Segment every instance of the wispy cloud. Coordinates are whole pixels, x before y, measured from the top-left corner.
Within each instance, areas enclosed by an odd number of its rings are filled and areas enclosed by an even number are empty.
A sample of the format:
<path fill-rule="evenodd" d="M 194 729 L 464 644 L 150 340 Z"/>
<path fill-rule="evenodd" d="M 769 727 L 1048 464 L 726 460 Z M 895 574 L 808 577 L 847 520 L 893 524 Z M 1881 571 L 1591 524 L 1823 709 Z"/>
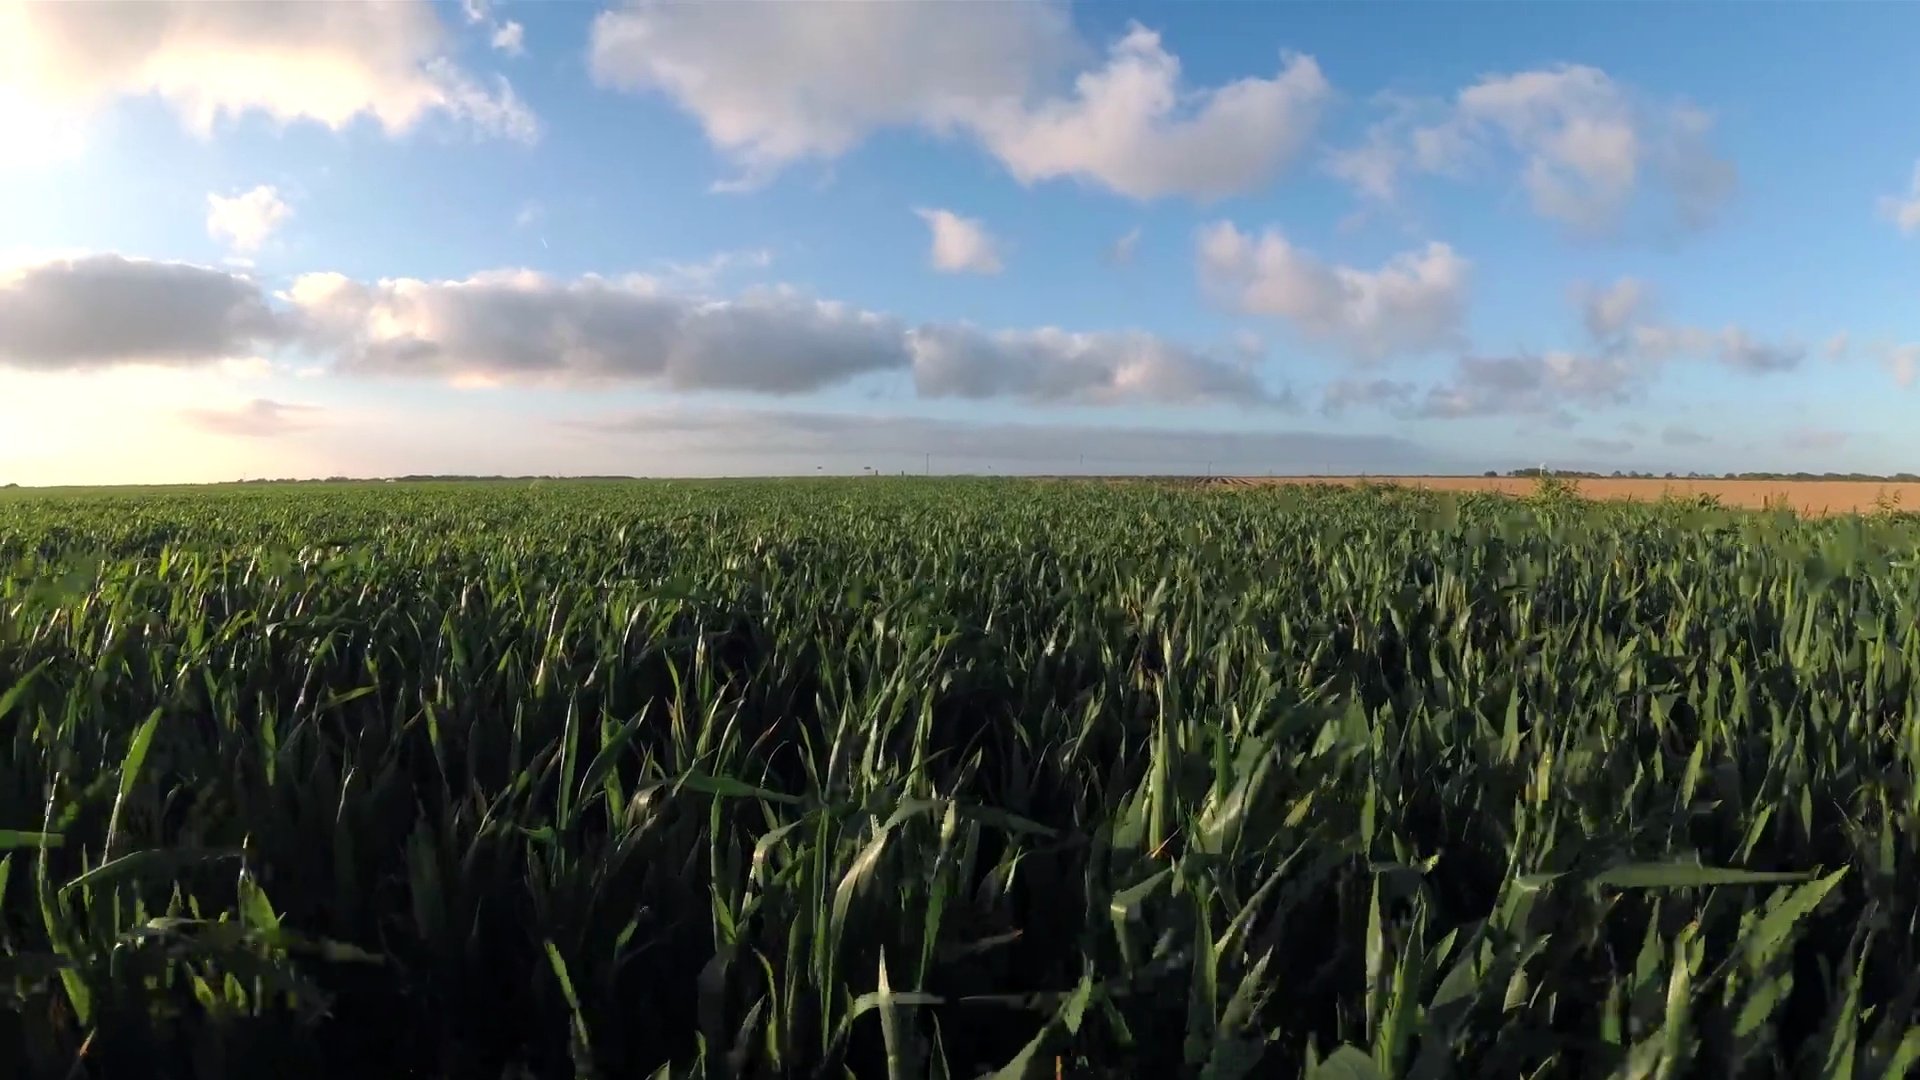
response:
<path fill-rule="evenodd" d="M 229 408 L 193 408 L 182 411 L 182 418 L 190 425 L 214 434 L 250 438 L 268 438 L 306 429 L 316 423 L 323 411 L 315 406 L 285 403 L 264 399 L 255 399 L 241 406 Z"/>

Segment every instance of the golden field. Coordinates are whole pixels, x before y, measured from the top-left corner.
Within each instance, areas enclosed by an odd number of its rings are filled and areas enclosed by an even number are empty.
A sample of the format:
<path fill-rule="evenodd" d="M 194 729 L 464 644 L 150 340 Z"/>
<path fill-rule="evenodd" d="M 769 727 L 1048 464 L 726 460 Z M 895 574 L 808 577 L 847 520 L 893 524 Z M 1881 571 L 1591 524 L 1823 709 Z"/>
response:
<path fill-rule="evenodd" d="M 1654 501 L 1669 496 L 1713 495 L 1725 506 L 1759 509 L 1784 504 L 1801 513 L 1812 515 L 1869 512 L 1881 507 L 1883 498 L 1893 499 L 1901 510 L 1920 510 L 1920 483 L 1868 481 L 1825 481 L 1628 478 L 1578 478 L 1578 493 L 1585 498 Z M 1315 476 L 1307 477 L 1227 477 L 1215 482 L 1240 486 L 1300 485 L 1345 485 L 1381 483 L 1443 491 L 1491 491 L 1522 496 L 1535 490 L 1536 480 L 1528 477 L 1442 476 Z"/>

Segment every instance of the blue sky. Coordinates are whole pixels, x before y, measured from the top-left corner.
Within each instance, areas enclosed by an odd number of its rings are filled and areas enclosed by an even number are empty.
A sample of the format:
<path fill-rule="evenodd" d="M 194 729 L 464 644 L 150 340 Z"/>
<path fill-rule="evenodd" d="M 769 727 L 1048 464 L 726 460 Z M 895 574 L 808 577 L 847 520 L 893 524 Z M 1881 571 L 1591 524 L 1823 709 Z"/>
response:
<path fill-rule="evenodd" d="M 1475 471 L 1525 464 L 1624 470 L 1916 470 L 1920 450 L 1912 430 L 1920 290 L 1920 72 L 1907 55 L 1920 15 L 1905 5 L 780 4 L 270 4 L 12 5 L 0 3 L 0 312 L 0 482 L 111 482 L 399 472 L 722 473 L 928 468 L 944 471 Z"/>

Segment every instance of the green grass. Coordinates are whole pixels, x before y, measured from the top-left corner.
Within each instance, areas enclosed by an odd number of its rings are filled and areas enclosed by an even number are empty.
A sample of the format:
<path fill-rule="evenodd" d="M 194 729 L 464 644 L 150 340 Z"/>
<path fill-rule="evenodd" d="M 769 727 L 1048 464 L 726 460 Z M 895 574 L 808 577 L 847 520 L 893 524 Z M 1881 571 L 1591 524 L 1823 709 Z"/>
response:
<path fill-rule="evenodd" d="M 1786 514 L 1393 492 L 918 480 L 709 483 L 520 482 L 37 494 L 0 498 L 0 987 L 0 1058 L 22 1076 L 1343 1076 L 1900 1076 L 1920 1054 L 1920 678 L 1920 526 L 1900 518 L 1799 521 Z"/>

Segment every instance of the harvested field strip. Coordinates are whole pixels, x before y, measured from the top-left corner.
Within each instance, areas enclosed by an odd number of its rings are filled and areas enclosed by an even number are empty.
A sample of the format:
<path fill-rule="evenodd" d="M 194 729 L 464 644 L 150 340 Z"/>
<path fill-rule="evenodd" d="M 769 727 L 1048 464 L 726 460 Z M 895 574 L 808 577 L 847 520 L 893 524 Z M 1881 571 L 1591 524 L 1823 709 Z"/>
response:
<path fill-rule="evenodd" d="M 1867 513 L 1887 506 L 1920 512 L 1920 482 L 1581 478 L 1574 481 L 1582 498 L 1655 502 L 1668 497 L 1690 499 L 1706 495 L 1731 508 L 1762 509 L 1783 506 L 1803 514 Z M 1384 477 L 1314 476 L 1310 477 L 1223 477 L 1208 482 L 1216 486 L 1253 487 L 1300 485 L 1355 486 L 1377 484 L 1451 492 L 1494 492 L 1522 496 L 1534 492 L 1536 481 L 1522 477 L 1420 476 Z"/>

